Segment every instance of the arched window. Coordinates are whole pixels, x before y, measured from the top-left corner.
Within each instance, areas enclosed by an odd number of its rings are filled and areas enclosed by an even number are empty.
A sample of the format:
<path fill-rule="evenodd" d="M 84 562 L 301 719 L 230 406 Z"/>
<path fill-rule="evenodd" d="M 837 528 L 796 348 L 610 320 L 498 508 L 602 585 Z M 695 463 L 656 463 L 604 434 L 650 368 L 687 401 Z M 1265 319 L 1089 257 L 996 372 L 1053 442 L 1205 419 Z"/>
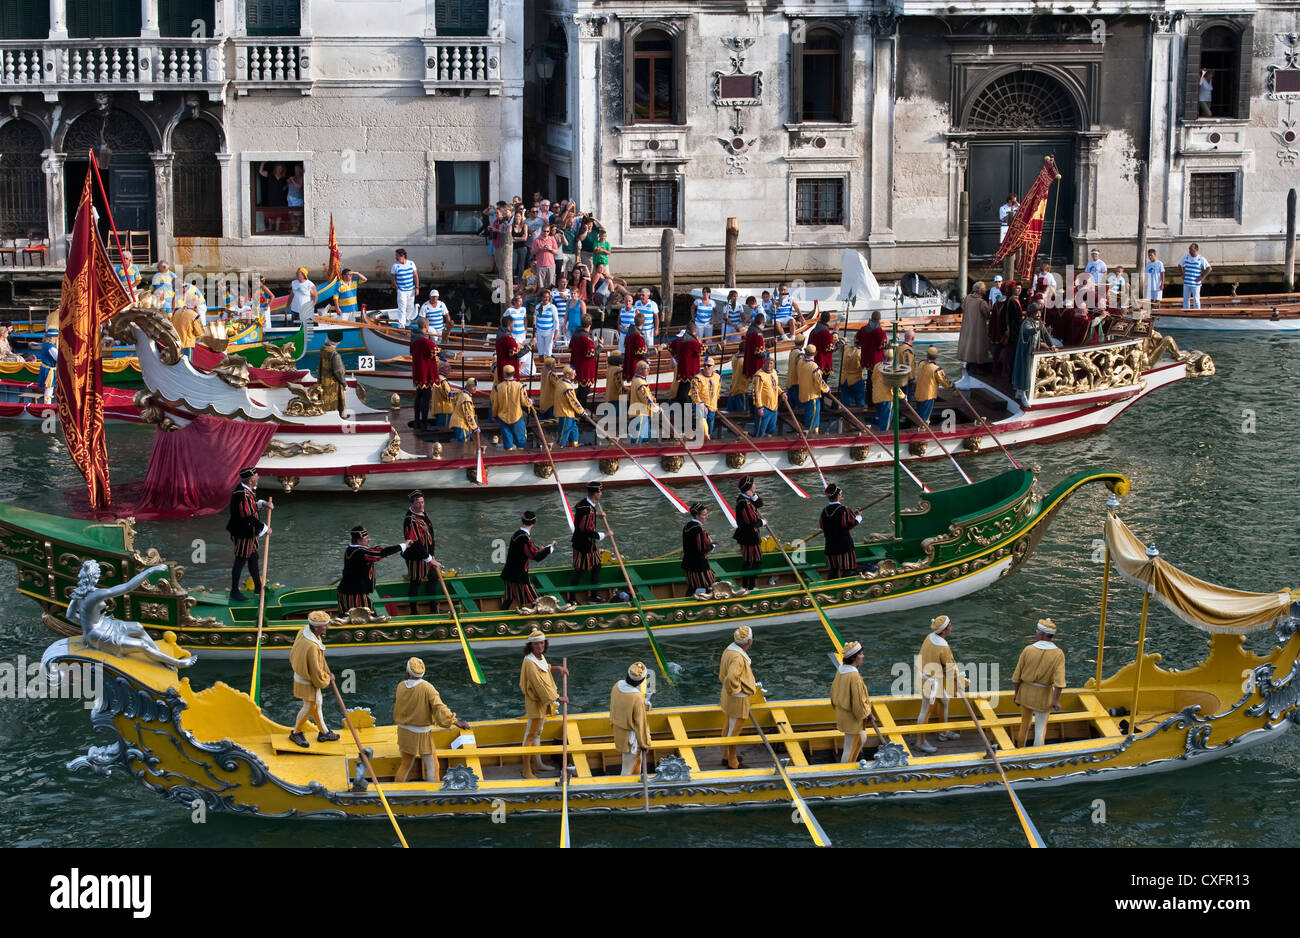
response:
<path fill-rule="evenodd" d="M 222 233 L 222 207 L 220 169 L 216 154 L 220 147 L 219 135 L 210 124 L 197 118 L 180 122 L 172 133 L 173 166 L 172 179 L 173 209 L 173 232 L 176 237 L 220 237 Z"/>
<path fill-rule="evenodd" d="M 847 64 L 851 58 L 847 53 L 844 34 L 827 27 L 815 27 L 807 30 L 802 42 L 795 41 L 792 33 L 792 65 L 791 72 L 793 84 L 791 99 L 794 122 L 809 121 L 845 122 L 850 119 L 848 106 L 849 90 Z"/>
<path fill-rule="evenodd" d="M 629 92 L 628 120 L 632 123 L 679 123 L 680 108 L 678 101 L 680 93 L 680 57 L 676 38 L 660 28 L 647 28 L 636 33 L 632 39 L 632 52 L 625 79 Z"/>
<path fill-rule="evenodd" d="M 1188 32 L 1185 80 L 1184 120 L 1249 118 L 1253 30 L 1249 22 L 1242 24 L 1220 21 L 1191 25 Z"/>
<path fill-rule="evenodd" d="M 971 106 L 965 129 L 977 131 L 1074 130 L 1078 125 L 1078 117 L 1073 100 L 1059 81 L 1041 72 L 1023 69 L 997 77 L 980 92 Z"/>
<path fill-rule="evenodd" d="M 11 120 L 0 127 L 0 239 L 47 237 L 46 189 L 42 165 L 43 136 L 34 124 L 24 120 Z"/>

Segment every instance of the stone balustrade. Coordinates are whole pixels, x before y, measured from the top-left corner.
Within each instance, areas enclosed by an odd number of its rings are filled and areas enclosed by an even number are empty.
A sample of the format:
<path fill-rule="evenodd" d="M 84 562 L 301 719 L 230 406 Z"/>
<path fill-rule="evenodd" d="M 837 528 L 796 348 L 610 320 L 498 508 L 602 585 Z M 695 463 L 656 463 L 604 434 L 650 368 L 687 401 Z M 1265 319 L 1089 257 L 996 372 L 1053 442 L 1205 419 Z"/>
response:
<path fill-rule="evenodd" d="M 493 38 L 449 37 L 445 38 L 426 38 L 422 40 L 425 58 L 425 77 L 422 83 L 427 94 L 478 88 L 494 95 L 501 93 L 501 67 L 502 41 Z"/>
<path fill-rule="evenodd" d="M 47 101 L 57 101 L 59 92 L 94 90 L 136 90 L 144 101 L 152 100 L 155 91 L 184 89 L 207 92 L 209 100 L 220 100 L 225 77 L 225 65 L 221 40 L 116 38 L 107 40 L 40 41 L 36 40 L 0 41 L 0 90 L 39 90 Z"/>

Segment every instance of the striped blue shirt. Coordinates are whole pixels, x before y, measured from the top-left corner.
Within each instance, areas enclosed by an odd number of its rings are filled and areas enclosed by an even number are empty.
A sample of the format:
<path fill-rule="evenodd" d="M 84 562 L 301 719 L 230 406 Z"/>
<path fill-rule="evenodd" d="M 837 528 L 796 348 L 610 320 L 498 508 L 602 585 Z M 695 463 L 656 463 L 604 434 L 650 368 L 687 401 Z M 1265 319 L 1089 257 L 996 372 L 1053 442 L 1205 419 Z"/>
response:
<path fill-rule="evenodd" d="M 625 307 L 620 310 L 619 321 L 619 330 L 621 334 L 626 334 L 632 327 L 634 323 L 637 308 L 635 305 L 631 307 Z"/>
<path fill-rule="evenodd" d="M 702 298 L 694 301 L 694 318 L 696 325 L 701 327 L 712 324 L 713 315 L 715 307 L 712 299 L 706 300 Z"/>
<path fill-rule="evenodd" d="M 430 332 L 441 334 L 445 329 L 445 318 L 450 314 L 445 304 L 440 300 L 436 303 L 426 302 L 422 305 L 420 313 L 426 318 Z"/>
<path fill-rule="evenodd" d="M 647 345 L 653 345 L 655 337 L 655 316 L 658 311 L 658 305 L 652 300 L 643 301 L 638 300 L 634 305 L 634 310 L 642 312 L 644 316 L 644 321 L 642 331 L 646 339 Z"/>
<path fill-rule="evenodd" d="M 337 295 L 340 310 L 345 315 L 354 315 L 357 311 L 357 290 L 359 283 L 356 279 L 340 279 Z"/>
<path fill-rule="evenodd" d="M 522 348 L 525 344 L 526 340 L 526 310 L 522 307 L 512 307 L 507 308 L 506 312 L 512 319 L 512 323 L 511 334 L 516 343 Z"/>
<path fill-rule="evenodd" d="M 1209 264 L 1202 255 L 1193 256 L 1189 254 L 1181 258 L 1180 265 L 1183 270 L 1184 285 L 1199 285 Z"/>
<path fill-rule="evenodd" d="M 779 297 L 775 312 L 779 322 L 793 317 L 793 302 L 788 294 L 782 297 Z"/>
<path fill-rule="evenodd" d="M 557 321 L 558 310 L 556 305 L 550 301 L 537 308 L 535 315 L 535 327 L 538 332 L 547 332 L 555 330 Z"/>
<path fill-rule="evenodd" d="M 403 263 L 394 263 L 390 269 L 390 273 L 395 277 L 398 291 L 414 291 L 415 285 L 416 265 L 409 260 Z"/>
<path fill-rule="evenodd" d="M 725 319 L 728 324 L 736 328 L 740 327 L 742 323 L 742 318 L 743 304 L 732 304 L 728 303 L 724 310 Z"/>
<path fill-rule="evenodd" d="M 568 308 L 571 301 L 571 294 L 569 290 L 560 291 L 559 289 L 552 289 L 550 296 L 550 301 L 553 306 L 557 317 L 557 321 L 563 321 L 567 323 L 568 316 L 567 315 Z M 538 328 L 544 328 L 539 325 Z"/>

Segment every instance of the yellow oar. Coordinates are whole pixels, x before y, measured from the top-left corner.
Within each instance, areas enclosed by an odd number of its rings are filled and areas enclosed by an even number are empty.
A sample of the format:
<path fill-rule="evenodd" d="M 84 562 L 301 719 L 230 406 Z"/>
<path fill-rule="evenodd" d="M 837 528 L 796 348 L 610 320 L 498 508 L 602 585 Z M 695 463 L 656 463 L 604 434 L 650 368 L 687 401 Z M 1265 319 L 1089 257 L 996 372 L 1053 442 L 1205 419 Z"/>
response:
<path fill-rule="evenodd" d="M 803 799 L 794 787 L 776 753 L 751 711 L 750 719 L 767 749 L 780 776 L 785 784 L 799 814 L 810 834 L 816 846 L 823 847 L 832 845 L 830 840 L 807 806 Z"/>
<path fill-rule="evenodd" d="M 360 738 L 348 715 L 348 711 L 334 679 L 331 674 L 330 683 L 343 714 L 344 721 L 354 739 L 358 751 L 358 755 L 368 772 L 390 821 L 395 830 L 403 848 L 409 847 L 380 785 L 375 772 L 366 754 Z"/>
<path fill-rule="evenodd" d="M 451 615 L 473 682 L 480 685 L 485 684 L 485 677 L 471 649 L 455 609 L 455 603 L 445 582 L 440 568 L 438 574 L 439 583 L 448 602 Z"/>
<path fill-rule="evenodd" d="M 567 680 L 568 674 L 567 657 L 562 659 L 563 673 L 562 695 L 564 699 L 562 715 L 562 762 L 561 766 L 562 782 L 562 805 L 560 847 L 567 848 L 571 846 L 570 841 L 567 800 L 568 784 L 567 737 Z"/>
<path fill-rule="evenodd" d="M 1040 848 L 1046 845 L 1020 800 L 1013 790 L 998 757 L 987 736 L 976 714 L 975 708 L 963 691 L 961 677 L 956 677 L 954 684 L 959 695 L 966 704 L 976 728 L 1001 777 L 1023 831 L 1031 848 Z"/>
<path fill-rule="evenodd" d="M 837 631 L 826 616 L 820 605 L 802 577 L 797 567 L 786 551 L 779 537 L 772 528 L 770 524 L 765 525 L 773 538 L 800 586 L 810 601 L 828 635 L 833 643 L 837 653 L 842 652 L 843 648 L 843 642 Z"/>
<path fill-rule="evenodd" d="M 268 511 L 266 525 L 268 529 L 265 542 L 263 546 L 261 578 L 261 590 L 259 594 L 258 625 L 250 690 L 250 695 L 260 707 L 260 650 L 263 634 L 265 602 L 267 587 L 267 575 L 269 559 L 270 522 L 273 511 L 273 506 L 268 499 Z"/>

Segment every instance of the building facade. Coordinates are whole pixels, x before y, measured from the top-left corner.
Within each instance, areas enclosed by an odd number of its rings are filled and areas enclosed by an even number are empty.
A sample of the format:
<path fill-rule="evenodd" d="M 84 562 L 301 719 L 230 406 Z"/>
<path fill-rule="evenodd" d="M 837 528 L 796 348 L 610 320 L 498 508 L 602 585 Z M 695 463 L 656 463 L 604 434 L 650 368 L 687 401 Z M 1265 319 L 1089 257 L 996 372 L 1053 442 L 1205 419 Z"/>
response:
<path fill-rule="evenodd" d="M 386 279 L 394 246 L 405 246 L 426 277 L 458 279 L 491 266 L 478 230 L 481 208 L 499 191 L 519 190 L 522 168 L 522 0 L 96 0 L 0 0 L 0 239 L 49 237 L 55 263 L 61 260 L 92 149 L 99 153 L 111 211 L 120 232 L 133 232 L 137 260 L 163 258 L 193 271 L 257 270 L 281 278 L 301 264 L 317 270 L 325 260 L 331 214 L 345 264 Z"/>
<path fill-rule="evenodd" d="M 571 195 L 608 226 L 619 275 L 656 277 L 661 228 L 677 229 L 677 271 L 706 278 L 722 270 L 725 219 L 740 220 L 740 269 L 748 280 L 836 276 L 843 247 L 859 248 L 876 271 L 888 275 L 915 270 L 949 277 L 957 267 L 960 195 L 969 194 L 971 273 L 980 274 L 999 240 L 998 209 L 1011 191 L 1024 192 L 1050 153 L 1064 175 L 1049 205 L 1042 250 L 1058 264 L 1082 265 L 1092 248 L 1132 270 L 1140 242 L 1155 248 L 1168 265 L 1195 239 L 1222 274 L 1275 281 L 1283 259 L 1285 194 L 1300 183 L 1300 8 L 1289 2 L 1202 2 L 995 3 L 971 12 L 957 6 L 901 0 L 652 3 L 629 0 L 550 0 L 536 5 L 527 25 L 528 126 L 525 177 L 530 188 Z"/>

